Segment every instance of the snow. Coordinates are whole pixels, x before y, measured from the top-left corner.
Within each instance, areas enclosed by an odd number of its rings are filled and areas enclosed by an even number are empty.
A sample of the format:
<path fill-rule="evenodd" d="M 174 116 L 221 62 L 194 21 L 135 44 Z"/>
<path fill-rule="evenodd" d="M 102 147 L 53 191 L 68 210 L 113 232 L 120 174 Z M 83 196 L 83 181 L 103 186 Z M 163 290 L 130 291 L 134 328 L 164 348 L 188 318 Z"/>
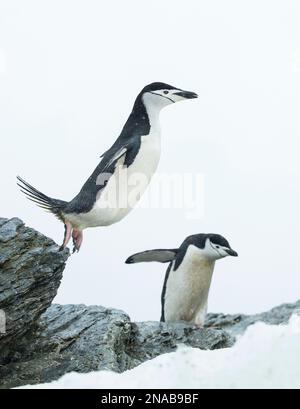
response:
<path fill-rule="evenodd" d="M 263 323 L 258 323 L 248 328 L 246 332 L 232 348 L 212 351 L 202 351 L 194 348 L 179 346 L 176 352 L 165 354 L 144 363 L 132 370 L 119 374 L 107 371 L 102 371 L 85 374 L 71 373 L 64 376 L 59 380 L 51 383 L 25 388 L 40 388 L 44 389 L 53 388 L 82 389 L 101 388 L 227 388 L 274 388 L 278 389 L 287 388 L 300 388 L 300 315 L 293 315 L 287 325 L 269 326 Z"/>

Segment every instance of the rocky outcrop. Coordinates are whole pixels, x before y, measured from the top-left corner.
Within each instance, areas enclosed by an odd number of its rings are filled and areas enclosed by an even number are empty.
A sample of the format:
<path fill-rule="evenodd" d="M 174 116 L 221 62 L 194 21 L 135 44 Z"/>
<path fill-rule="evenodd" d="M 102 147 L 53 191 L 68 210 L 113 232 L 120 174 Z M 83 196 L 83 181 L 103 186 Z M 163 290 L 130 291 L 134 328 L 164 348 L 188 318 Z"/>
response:
<path fill-rule="evenodd" d="M 248 327 L 258 322 L 263 322 L 270 325 L 275 325 L 286 324 L 289 320 L 292 315 L 300 313 L 300 300 L 294 303 L 285 304 L 278 306 L 274 308 L 269 311 L 258 314 L 251 315 L 235 314 L 231 315 L 217 314 L 208 314 L 206 325 L 212 328 L 222 328 L 235 337 L 244 333 Z"/>
<path fill-rule="evenodd" d="M 174 351 L 180 343 L 203 349 L 215 349 L 233 346 L 235 336 L 244 332 L 247 327 L 258 321 L 274 324 L 287 322 L 292 313 L 300 308 L 300 302 L 275 308 L 269 312 L 252 316 L 238 315 L 209 314 L 207 322 L 207 328 L 197 329 L 183 323 L 169 324 L 154 322 L 133 323 L 125 312 L 98 306 L 70 305 L 50 305 L 56 294 L 69 253 L 67 250 L 63 251 L 51 240 L 32 229 L 25 227 L 22 220 L 16 219 L 0 219 L 0 309 L 5 311 L 7 322 L 6 334 L 0 334 L 0 388 L 7 388 L 29 384 L 49 382 L 71 371 L 86 372 L 103 369 L 121 372 L 134 367 L 145 361 L 164 353 Z"/>
<path fill-rule="evenodd" d="M 27 337 L 19 347 L 14 358 L 0 369 L 1 387 L 7 388 L 27 384 L 42 383 L 57 379 L 68 372 L 75 371 L 82 373 L 98 370 L 110 370 L 121 372 L 134 367 L 147 360 L 166 352 L 174 351 L 178 344 L 185 344 L 204 349 L 213 349 L 232 346 L 234 340 L 224 330 L 208 329 L 200 330 L 180 324 L 169 325 L 156 322 L 146 323 L 132 323 L 127 315 L 121 311 L 96 306 L 72 305 L 52 305 L 43 316 L 36 331 L 31 337 Z"/>
<path fill-rule="evenodd" d="M 6 334 L 0 333 L 0 365 L 4 364 L 18 344 L 26 334 L 32 331 L 41 315 L 50 305 L 58 290 L 65 265 L 69 254 L 68 250 L 61 252 L 54 242 L 31 228 L 25 227 L 23 222 L 19 218 L 7 219 L 0 218 L 0 310 L 5 311 L 6 321 Z"/>
<path fill-rule="evenodd" d="M 53 305 L 42 315 L 34 332 L 25 336 L 6 364 L 0 367 L 0 388 L 7 388 L 29 384 L 44 383 L 57 379 L 66 373 L 74 371 L 82 373 L 98 370 L 110 370 L 121 372 L 131 369 L 140 364 L 161 354 L 174 351 L 180 343 L 202 349 L 216 349 L 229 347 L 233 345 L 235 335 L 240 335 L 251 325 L 259 321 L 275 325 L 288 322 L 291 315 L 297 311 L 300 305 L 300 301 L 294 304 L 283 305 L 268 312 L 251 316 L 238 315 L 209 314 L 206 329 L 197 329 L 181 323 L 171 324 L 152 322 L 133 323 L 124 312 L 97 306 L 71 305 Z"/>

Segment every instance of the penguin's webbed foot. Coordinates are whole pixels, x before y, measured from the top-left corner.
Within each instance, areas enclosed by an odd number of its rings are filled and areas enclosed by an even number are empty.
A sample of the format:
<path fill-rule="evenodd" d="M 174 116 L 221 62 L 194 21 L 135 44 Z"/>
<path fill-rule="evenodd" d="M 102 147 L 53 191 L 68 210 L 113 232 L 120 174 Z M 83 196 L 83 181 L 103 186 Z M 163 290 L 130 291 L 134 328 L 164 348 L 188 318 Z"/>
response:
<path fill-rule="evenodd" d="M 79 230 L 75 230 L 74 228 L 72 235 L 73 241 L 73 254 L 77 251 L 78 253 L 80 249 L 83 241 L 83 232 Z"/>
<path fill-rule="evenodd" d="M 72 236 L 72 227 L 71 223 L 67 222 L 65 224 L 65 230 L 64 239 L 63 243 L 60 248 L 60 251 L 64 250 L 67 246 Z"/>

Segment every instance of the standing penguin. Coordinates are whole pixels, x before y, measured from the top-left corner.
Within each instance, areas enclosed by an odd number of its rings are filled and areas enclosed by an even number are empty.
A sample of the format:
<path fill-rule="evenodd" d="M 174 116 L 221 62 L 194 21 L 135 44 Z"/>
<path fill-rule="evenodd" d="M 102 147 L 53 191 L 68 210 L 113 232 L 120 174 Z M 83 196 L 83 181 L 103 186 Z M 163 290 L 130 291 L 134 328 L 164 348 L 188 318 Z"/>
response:
<path fill-rule="evenodd" d="M 162 108 L 182 100 L 197 98 L 197 94 L 180 89 L 164 83 L 156 82 L 145 87 L 137 97 L 131 113 L 120 135 L 110 149 L 103 154 L 101 161 L 75 198 L 69 202 L 52 198 L 42 193 L 18 176 L 18 185 L 28 198 L 43 208 L 53 213 L 65 226 L 65 235 L 62 248 L 66 248 L 72 236 L 75 251 L 80 249 L 83 239 L 83 230 L 90 227 L 107 226 L 115 223 L 121 220 L 131 211 L 146 189 L 159 163 L 161 149 L 159 115 Z"/>
<path fill-rule="evenodd" d="M 154 261 L 164 263 L 170 263 L 166 273 L 161 299 L 162 305 L 162 309 L 161 322 L 169 322 L 186 321 L 200 327 L 204 326 L 207 309 L 208 296 L 212 278 L 215 262 L 217 260 L 229 256 L 237 257 L 238 255 L 230 246 L 227 240 L 219 234 L 197 234 L 187 237 L 178 249 L 164 249 L 150 250 L 135 254 L 127 259 L 125 263 L 130 264 L 142 262 L 150 262 Z"/>

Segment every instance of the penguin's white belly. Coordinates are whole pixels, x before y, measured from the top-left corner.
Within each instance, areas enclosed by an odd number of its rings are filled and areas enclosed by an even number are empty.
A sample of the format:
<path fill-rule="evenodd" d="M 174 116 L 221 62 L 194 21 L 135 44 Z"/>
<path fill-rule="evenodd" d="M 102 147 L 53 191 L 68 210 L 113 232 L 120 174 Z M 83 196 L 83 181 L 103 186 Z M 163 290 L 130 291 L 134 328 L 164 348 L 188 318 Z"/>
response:
<path fill-rule="evenodd" d="M 99 193 L 99 196 L 90 212 L 76 216 L 77 222 L 81 230 L 89 227 L 107 226 L 117 222 L 124 218 L 134 207 L 140 199 L 148 186 L 158 166 L 161 151 L 160 144 L 160 132 L 154 133 L 153 132 L 146 136 L 142 136 L 140 149 L 132 164 L 128 168 L 124 166 L 125 154 L 117 163 L 114 174 L 110 178 L 104 190 Z"/>
<path fill-rule="evenodd" d="M 167 283 L 166 289 L 164 309 L 166 322 L 186 321 L 200 326 L 204 325 L 205 318 L 207 310 L 207 306 L 208 296 L 215 262 L 206 260 L 201 257 L 199 249 L 191 244 L 187 251 L 183 261 L 176 271 L 173 270 L 174 264 L 173 262 Z"/>

